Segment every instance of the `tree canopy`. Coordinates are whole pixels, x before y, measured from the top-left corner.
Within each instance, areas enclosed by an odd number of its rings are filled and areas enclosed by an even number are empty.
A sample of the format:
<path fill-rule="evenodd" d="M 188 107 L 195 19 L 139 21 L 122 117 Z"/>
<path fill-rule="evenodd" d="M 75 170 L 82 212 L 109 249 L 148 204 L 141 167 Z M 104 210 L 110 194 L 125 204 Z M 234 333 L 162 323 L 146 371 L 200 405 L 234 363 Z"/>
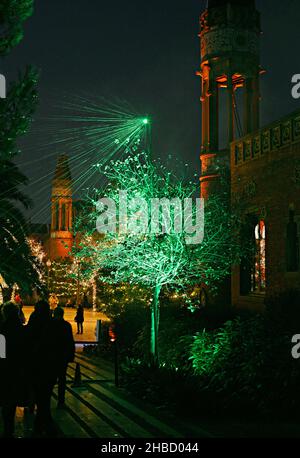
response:
<path fill-rule="evenodd" d="M 123 282 L 142 285 L 153 290 L 153 300 L 151 306 L 153 313 L 153 339 L 157 339 L 159 319 L 159 296 L 162 288 L 186 288 L 194 284 L 204 283 L 209 287 L 213 287 L 228 275 L 234 262 L 238 261 L 240 254 L 240 248 L 237 235 L 239 221 L 237 215 L 230 210 L 226 192 L 213 196 L 204 203 L 198 199 L 198 208 L 191 202 L 196 200 L 197 187 L 195 183 L 182 181 L 165 168 L 160 161 L 152 161 L 147 154 L 136 154 L 121 160 L 112 162 L 102 171 L 109 182 L 105 189 L 95 190 L 93 195 L 89 197 L 86 205 L 87 213 L 82 215 L 81 221 L 85 221 L 84 227 L 79 228 L 81 232 L 89 233 L 89 237 L 85 236 L 78 245 L 75 256 L 87 260 L 87 275 L 95 275 L 96 271 L 101 280 L 117 284 Z M 157 214 L 150 210 L 152 203 L 158 203 L 158 212 L 159 220 L 153 221 Z M 96 227 L 103 231 L 102 238 L 97 234 Z M 156 344 L 152 342 L 152 352 L 157 353 Z M 125 213 L 126 227 L 123 227 Z M 123 199 L 126 192 L 126 205 Z M 116 202 L 110 208 L 110 202 Z"/>

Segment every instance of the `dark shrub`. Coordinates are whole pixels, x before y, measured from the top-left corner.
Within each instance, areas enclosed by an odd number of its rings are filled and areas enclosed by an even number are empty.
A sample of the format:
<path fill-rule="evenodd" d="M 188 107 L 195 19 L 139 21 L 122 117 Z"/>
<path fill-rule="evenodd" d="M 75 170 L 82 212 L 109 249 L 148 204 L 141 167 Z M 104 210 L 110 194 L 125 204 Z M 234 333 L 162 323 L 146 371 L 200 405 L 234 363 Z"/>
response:
<path fill-rule="evenodd" d="M 290 419 L 296 416 L 300 407 L 300 398 L 298 392 L 298 382 L 300 378 L 300 363 L 291 357 L 292 335 L 300 333 L 300 322 L 299 291 L 288 291 L 267 299 L 265 314 L 244 313 L 231 319 L 215 330 L 213 326 L 213 322 L 202 315 L 197 317 L 193 315 L 185 316 L 185 312 L 162 310 L 159 344 L 161 368 L 154 370 L 145 364 L 145 356 L 148 346 L 148 329 L 146 328 L 140 333 L 133 352 L 136 357 L 135 361 L 127 361 L 124 367 L 124 380 L 129 388 L 144 397 L 160 404 L 167 403 L 177 410 L 184 412 L 192 411 L 198 415 L 224 415 L 253 416 L 262 415 L 272 419 L 285 416 Z M 205 330 L 205 323 L 209 325 Z"/>

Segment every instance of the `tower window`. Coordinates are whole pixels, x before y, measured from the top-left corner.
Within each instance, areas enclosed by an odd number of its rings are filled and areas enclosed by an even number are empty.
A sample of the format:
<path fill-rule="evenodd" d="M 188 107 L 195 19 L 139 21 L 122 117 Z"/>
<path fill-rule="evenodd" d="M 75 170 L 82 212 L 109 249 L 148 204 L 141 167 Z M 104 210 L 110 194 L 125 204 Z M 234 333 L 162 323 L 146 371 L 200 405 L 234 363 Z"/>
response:
<path fill-rule="evenodd" d="M 63 231 L 66 230 L 66 205 L 64 204 L 62 204 L 62 226 L 61 228 Z"/>

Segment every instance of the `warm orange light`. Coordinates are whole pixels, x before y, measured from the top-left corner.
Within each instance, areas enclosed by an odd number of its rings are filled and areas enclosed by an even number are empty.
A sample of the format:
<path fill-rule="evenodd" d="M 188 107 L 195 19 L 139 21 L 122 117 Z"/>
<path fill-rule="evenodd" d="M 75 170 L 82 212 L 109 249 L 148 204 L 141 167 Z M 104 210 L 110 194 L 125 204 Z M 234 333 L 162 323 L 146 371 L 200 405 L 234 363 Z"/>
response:
<path fill-rule="evenodd" d="M 117 336 L 112 325 L 111 327 L 110 325 L 109 330 L 109 337 L 111 342 L 115 342 L 117 338 Z"/>

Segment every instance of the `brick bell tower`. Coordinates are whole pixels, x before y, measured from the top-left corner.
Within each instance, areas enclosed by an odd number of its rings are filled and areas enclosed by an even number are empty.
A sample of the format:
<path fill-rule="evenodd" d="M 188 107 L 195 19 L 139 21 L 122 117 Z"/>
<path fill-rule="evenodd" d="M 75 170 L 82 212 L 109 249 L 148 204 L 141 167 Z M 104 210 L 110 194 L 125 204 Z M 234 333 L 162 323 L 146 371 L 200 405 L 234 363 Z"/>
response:
<path fill-rule="evenodd" d="M 198 73 L 202 80 L 202 92 L 201 96 L 202 108 L 202 130 L 201 165 L 201 196 L 205 198 L 216 189 L 220 181 L 220 171 L 225 167 L 229 167 L 229 146 L 236 136 L 236 131 L 238 127 L 243 135 L 255 130 L 259 127 L 259 102 L 260 98 L 259 81 L 259 75 L 263 72 L 260 68 L 259 62 L 260 15 L 256 9 L 254 0 L 209 0 L 207 8 L 200 18 L 201 32 L 201 71 Z M 219 109 L 220 91 L 226 91 L 226 99 L 227 149 L 220 152 L 219 145 L 220 126 L 219 119 Z M 237 127 L 236 98 L 237 91 L 243 91 L 242 104 L 243 125 Z"/>
<path fill-rule="evenodd" d="M 71 249 L 73 241 L 72 226 L 72 216 L 73 212 L 72 207 L 72 180 L 68 162 L 68 156 L 64 155 L 58 156 L 58 159 L 55 174 L 52 183 L 51 229 L 50 236 L 50 259 L 52 260 L 69 257 L 69 253 Z"/>

